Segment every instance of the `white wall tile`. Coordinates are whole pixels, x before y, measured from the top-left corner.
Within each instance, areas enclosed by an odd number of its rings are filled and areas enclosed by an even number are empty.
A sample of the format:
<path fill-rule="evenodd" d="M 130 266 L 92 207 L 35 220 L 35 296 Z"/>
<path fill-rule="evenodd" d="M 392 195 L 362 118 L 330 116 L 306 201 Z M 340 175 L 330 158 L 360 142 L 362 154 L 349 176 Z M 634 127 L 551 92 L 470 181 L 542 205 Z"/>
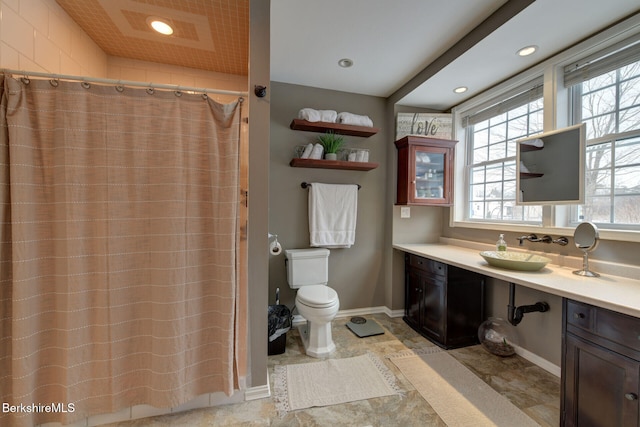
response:
<path fill-rule="evenodd" d="M 63 19 L 56 13 L 49 11 L 49 26 L 48 37 L 58 46 L 60 50 L 67 52 L 71 51 L 72 28 L 69 24 L 68 20 Z"/>
<path fill-rule="evenodd" d="M 14 49 L 10 46 L 3 42 L 0 42 L 0 66 L 4 68 L 12 69 L 16 69 L 16 70 L 20 68 L 20 62 L 19 60 L 20 56 L 19 52 Z"/>
<path fill-rule="evenodd" d="M 33 60 L 34 56 L 34 28 L 25 20 L 9 7 L 3 7 L 2 12 L 2 19 L 0 27 L 0 39 L 7 44 L 12 47 L 26 57 Z"/>
<path fill-rule="evenodd" d="M 44 35 L 37 31 L 35 32 L 35 40 L 34 61 L 42 67 L 52 73 L 60 73 L 60 49 Z"/>
<path fill-rule="evenodd" d="M 19 12 L 21 16 L 35 28 L 39 30 L 43 35 L 48 35 L 49 23 L 49 10 L 46 4 L 44 4 L 42 0 L 19 0 L 20 6 Z"/>

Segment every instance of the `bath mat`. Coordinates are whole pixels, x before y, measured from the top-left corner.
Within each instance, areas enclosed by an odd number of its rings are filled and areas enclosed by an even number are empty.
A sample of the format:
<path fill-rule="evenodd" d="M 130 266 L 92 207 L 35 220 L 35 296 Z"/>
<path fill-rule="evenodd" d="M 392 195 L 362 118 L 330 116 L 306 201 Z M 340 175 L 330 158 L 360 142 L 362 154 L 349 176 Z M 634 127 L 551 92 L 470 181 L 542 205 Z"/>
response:
<path fill-rule="evenodd" d="M 277 409 L 281 416 L 290 411 L 313 407 L 327 406 L 367 399 L 393 395 L 400 395 L 401 391 L 396 384 L 396 378 L 380 359 L 371 353 L 355 357 L 342 359 L 329 359 L 317 362 L 279 366 L 274 367 L 274 396 Z"/>
<path fill-rule="evenodd" d="M 468 369 L 445 351 L 438 348 L 423 348 L 425 349 L 410 350 L 386 356 L 402 373 L 449 427 L 476 427 L 483 426 L 526 427 L 540 426 L 508 400 L 475 375 Z"/>
<path fill-rule="evenodd" d="M 372 320 L 368 320 L 362 317 L 354 317 L 345 325 L 355 334 L 361 338 L 378 335 L 384 334 L 384 330 L 376 321 Z"/>

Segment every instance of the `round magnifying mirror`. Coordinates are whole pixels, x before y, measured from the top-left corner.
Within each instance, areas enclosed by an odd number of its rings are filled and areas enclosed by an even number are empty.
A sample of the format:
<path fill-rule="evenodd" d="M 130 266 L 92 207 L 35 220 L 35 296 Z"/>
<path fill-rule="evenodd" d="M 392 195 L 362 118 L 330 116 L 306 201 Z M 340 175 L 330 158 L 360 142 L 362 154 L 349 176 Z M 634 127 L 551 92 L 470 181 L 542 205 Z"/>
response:
<path fill-rule="evenodd" d="M 573 274 L 589 277 L 598 277 L 598 274 L 589 270 L 588 261 L 588 253 L 592 251 L 597 247 L 599 239 L 598 229 L 592 222 L 583 222 L 576 227 L 574 234 L 574 241 L 577 248 L 583 251 L 583 266 L 582 270 L 574 271 Z"/>

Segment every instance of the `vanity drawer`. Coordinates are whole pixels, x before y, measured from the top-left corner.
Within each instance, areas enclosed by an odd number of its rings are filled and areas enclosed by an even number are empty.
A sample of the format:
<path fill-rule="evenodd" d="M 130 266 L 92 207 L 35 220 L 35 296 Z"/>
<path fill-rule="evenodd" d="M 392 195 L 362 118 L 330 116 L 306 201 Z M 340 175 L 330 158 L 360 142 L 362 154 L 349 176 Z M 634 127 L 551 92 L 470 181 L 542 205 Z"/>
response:
<path fill-rule="evenodd" d="M 638 318 L 606 309 L 579 302 L 568 300 L 566 320 L 568 324 L 580 328 L 606 340 L 613 343 L 626 347 L 635 351 L 640 351 L 640 318 Z"/>
<path fill-rule="evenodd" d="M 567 314 L 566 318 L 568 324 L 590 331 L 593 330 L 594 307 L 574 301 L 568 300 L 567 303 Z"/>
<path fill-rule="evenodd" d="M 599 308 L 595 308 L 596 313 L 595 332 L 598 335 L 604 337 L 613 342 L 627 347 L 636 351 L 640 351 L 640 319 L 620 313 L 615 312 L 605 309 Z"/>
<path fill-rule="evenodd" d="M 409 264 L 411 267 L 419 269 L 429 273 L 440 275 L 445 275 L 447 271 L 447 265 L 443 263 L 411 254 L 409 254 Z"/>

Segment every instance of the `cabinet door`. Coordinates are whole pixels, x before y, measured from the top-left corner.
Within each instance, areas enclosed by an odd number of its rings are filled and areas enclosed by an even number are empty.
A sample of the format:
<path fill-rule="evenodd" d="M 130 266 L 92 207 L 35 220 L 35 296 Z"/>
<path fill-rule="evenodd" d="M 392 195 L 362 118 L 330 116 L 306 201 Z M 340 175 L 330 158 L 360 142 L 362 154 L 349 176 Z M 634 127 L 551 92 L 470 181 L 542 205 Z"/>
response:
<path fill-rule="evenodd" d="M 444 340 L 446 315 L 445 294 L 446 280 L 444 276 L 430 275 L 423 275 L 422 315 L 421 324 L 421 329 L 427 334 L 442 344 Z"/>
<path fill-rule="evenodd" d="M 564 397 L 564 414 L 561 414 L 561 424 L 568 427 L 607 427 L 638 426 L 638 404 L 640 363 L 624 356 L 567 333 L 565 345 L 566 357 L 563 378 L 565 392 Z"/>
<path fill-rule="evenodd" d="M 411 184 L 409 190 L 409 199 L 411 203 L 418 204 L 449 204 L 449 179 L 447 174 L 449 170 L 449 158 L 451 150 L 447 148 L 435 147 L 411 146 L 410 151 L 411 166 L 410 168 Z"/>
<path fill-rule="evenodd" d="M 422 275 L 414 269 L 408 268 L 407 273 L 405 310 L 405 316 L 406 320 L 412 323 L 416 326 L 419 326 L 421 322 L 422 294 L 423 296 L 422 287 L 423 287 L 422 280 Z"/>

